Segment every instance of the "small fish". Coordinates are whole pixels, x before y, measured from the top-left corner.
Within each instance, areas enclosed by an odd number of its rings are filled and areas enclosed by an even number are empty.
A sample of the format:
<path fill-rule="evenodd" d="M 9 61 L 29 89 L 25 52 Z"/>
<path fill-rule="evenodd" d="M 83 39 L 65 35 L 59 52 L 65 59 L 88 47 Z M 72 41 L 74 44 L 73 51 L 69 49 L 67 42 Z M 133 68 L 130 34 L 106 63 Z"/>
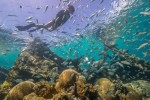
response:
<path fill-rule="evenodd" d="M 83 28 L 87 28 L 90 24 L 89 23 Z"/>
<path fill-rule="evenodd" d="M 84 60 L 84 62 L 88 62 L 89 61 L 88 57 L 85 57 Z"/>
<path fill-rule="evenodd" d="M 39 23 L 38 19 L 36 19 L 37 25 Z"/>
<path fill-rule="evenodd" d="M 131 64 L 127 61 L 121 61 L 121 63 L 126 65 L 130 65 Z"/>
<path fill-rule="evenodd" d="M 136 33 L 138 36 L 146 34 L 146 32 L 138 32 Z"/>
<path fill-rule="evenodd" d="M 145 43 L 141 44 L 138 48 L 135 48 L 138 50 L 144 48 L 145 46 L 149 44 L 150 43 Z"/>
<path fill-rule="evenodd" d="M 122 63 L 118 62 L 115 63 L 118 64 L 120 67 L 124 68 L 124 65 Z"/>
<path fill-rule="evenodd" d="M 54 71 L 58 72 L 58 67 L 54 67 L 54 69 L 53 67 L 51 71 L 53 72 Z"/>
<path fill-rule="evenodd" d="M 75 79 L 76 75 L 75 73 L 72 73 L 70 76 L 71 79 Z"/>
<path fill-rule="evenodd" d="M 93 13 L 89 18 L 90 19 L 92 19 L 95 15 L 96 17 L 97 12 Z"/>
<path fill-rule="evenodd" d="M 29 21 L 31 20 L 25 22 L 29 23 L 33 23 L 33 21 Z"/>
<path fill-rule="evenodd" d="M 75 68 L 74 65 L 70 65 L 66 67 L 72 69 Z"/>
<path fill-rule="evenodd" d="M 141 53 L 145 56 L 144 57 L 150 56 L 150 49 L 148 51 Z"/>
<path fill-rule="evenodd" d="M 67 32 L 62 30 L 61 33 L 62 33 L 66 34 Z"/>
<path fill-rule="evenodd" d="M 8 54 L 5 52 L 0 53 L 3 55 L 4 55 Z"/>
<path fill-rule="evenodd" d="M 73 20 L 72 24 L 73 23 L 74 24 L 76 20 Z"/>
<path fill-rule="evenodd" d="M 1 26 L 0 24 L 0 28 L 2 28 L 4 24 L 2 24 Z"/>
<path fill-rule="evenodd" d="M 16 15 L 10 14 L 7 16 L 14 17 L 19 17 Z"/>
<path fill-rule="evenodd" d="M 76 28 L 75 31 L 77 31 L 81 30 L 81 28 Z"/>
<path fill-rule="evenodd" d="M 48 4 L 45 9 L 45 13 L 48 9 Z"/>
<path fill-rule="evenodd" d="M 67 60 L 66 62 L 65 60 L 62 64 L 61 62 L 62 65 L 67 66 L 68 64 Z"/>
<path fill-rule="evenodd" d="M 96 50 L 99 50 L 100 49 L 99 46 L 97 46 L 92 49 Z"/>
<path fill-rule="evenodd" d="M 35 8 L 38 10 L 42 8 L 40 7 Z"/>
<path fill-rule="evenodd" d="M 22 8 L 21 4 L 19 7 Z"/>
<path fill-rule="evenodd" d="M 31 20 L 32 18 L 33 17 L 29 17 L 25 20 L 28 21 L 26 20 Z"/>
<path fill-rule="evenodd" d="M 150 12 L 140 12 L 140 14 L 146 15 L 150 15 Z"/>
<path fill-rule="evenodd" d="M 58 60 L 59 59 L 55 57 L 54 60 Z"/>
<path fill-rule="evenodd" d="M 63 2 L 69 2 L 69 0 L 63 0 Z"/>
<path fill-rule="evenodd" d="M 101 0 L 100 3 L 101 4 L 105 1 L 103 0 Z"/>
<path fill-rule="evenodd" d="M 13 32 L 12 35 L 17 35 L 18 33 L 17 32 Z"/>
<path fill-rule="evenodd" d="M 60 2 L 58 6 L 60 6 L 62 2 L 69 2 L 69 0 L 60 0 Z"/>
<path fill-rule="evenodd" d="M 94 2 L 96 0 L 90 0 L 90 3 Z"/>
<path fill-rule="evenodd" d="M 115 96 L 121 93 L 121 90 L 117 90 L 115 93 Z"/>

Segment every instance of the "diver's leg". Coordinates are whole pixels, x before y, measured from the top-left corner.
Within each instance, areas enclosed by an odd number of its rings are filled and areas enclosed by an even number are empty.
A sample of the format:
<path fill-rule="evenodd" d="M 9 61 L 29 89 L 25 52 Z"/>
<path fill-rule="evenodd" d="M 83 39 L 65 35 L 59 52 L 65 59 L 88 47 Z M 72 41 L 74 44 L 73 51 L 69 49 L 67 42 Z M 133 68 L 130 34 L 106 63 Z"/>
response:
<path fill-rule="evenodd" d="M 31 23 L 31 24 L 24 26 L 14 26 L 20 31 L 25 31 L 31 28 L 36 26 L 36 24 L 35 23 Z"/>
<path fill-rule="evenodd" d="M 38 30 L 44 28 L 45 25 L 43 24 L 36 24 L 35 27 L 37 28 L 29 30 L 27 31 L 29 32 L 33 32 Z"/>
<path fill-rule="evenodd" d="M 44 28 L 46 26 L 43 24 L 36 24 L 37 29 Z"/>
<path fill-rule="evenodd" d="M 45 29 L 49 29 L 47 28 L 54 26 L 55 22 L 55 19 L 53 19 L 53 20 L 49 22 L 45 25 L 44 26 Z"/>

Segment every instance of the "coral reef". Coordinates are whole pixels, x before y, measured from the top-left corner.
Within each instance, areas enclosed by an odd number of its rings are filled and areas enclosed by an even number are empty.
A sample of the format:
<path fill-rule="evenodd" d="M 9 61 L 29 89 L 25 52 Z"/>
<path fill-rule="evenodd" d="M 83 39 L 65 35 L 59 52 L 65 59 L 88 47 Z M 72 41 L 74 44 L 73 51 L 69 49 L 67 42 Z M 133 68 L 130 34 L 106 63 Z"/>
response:
<path fill-rule="evenodd" d="M 146 79 L 149 74 L 149 68 L 147 68 L 149 64 L 146 61 L 140 60 L 133 56 L 123 53 L 119 50 L 112 46 L 113 47 L 106 46 L 105 49 L 106 52 L 103 53 L 103 58 L 97 62 L 93 61 L 89 69 L 86 70 L 80 69 L 78 65 L 80 61 L 78 59 L 74 60 L 65 60 L 61 58 L 56 55 L 50 50 L 45 43 L 41 42 L 39 39 L 35 39 L 19 56 L 14 66 L 10 71 L 7 77 L 3 83 L 0 87 L 0 100 L 7 100 L 36 100 L 34 99 L 41 100 L 140 100 L 144 99 L 145 100 L 149 98 L 150 94 L 149 81 L 137 81 L 131 82 L 131 80 L 136 80 L 136 76 L 141 78 L 146 77 Z M 113 57 L 109 57 L 107 52 L 110 48 L 114 53 Z M 141 65 L 146 67 L 142 70 L 140 67 L 136 67 L 135 64 L 140 64 L 137 62 L 142 62 Z M 106 59 L 110 58 L 110 64 L 106 63 Z M 132 83 L 122 84 L 125 82 L 130 82 Z M 126 73 L 124 77 L 123 73 Z M 70 67 L 75 66 L 71 69 Z M 122 70 L 122 72 L 119 71 Z"/>
<path fill-rule="evenodd" d="M 25 81 L 18 84 L 11 89 L 5 98 L 5 100 L 142 100 L 140 92 L 136 92 L 136 88 L 135 91 L 133 88 L 123 84 L 122 81 L 118 80 L 110 81 L 110 80 L 106 78 L 102 78 L 98 79 L 95 85 L 86 82 L 86 78 L 76 71 L 71 69 L 65 69 L 59 76 L 59 78 L 57 82 L 55 83 L 51 83 L 47 81 L 42 81 L 34 83 L 29 81 Z M 5 84 L 7 82 L 6 80 Z"/>

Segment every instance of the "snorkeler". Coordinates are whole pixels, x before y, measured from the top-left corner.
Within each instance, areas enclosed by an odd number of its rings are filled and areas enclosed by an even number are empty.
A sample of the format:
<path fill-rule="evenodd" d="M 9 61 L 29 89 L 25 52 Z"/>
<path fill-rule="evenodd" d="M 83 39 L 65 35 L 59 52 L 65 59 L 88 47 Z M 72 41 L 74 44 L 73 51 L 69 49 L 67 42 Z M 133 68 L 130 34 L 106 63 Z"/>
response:
<path fill-rule="evenodd" d="M 75 10 L 75 8 L 73 7 L 74 6 L 69 4 L 66 10 L 62 10 L 57 13 L 56 18 L 52 20 L 46 24 L 38 24 L 32 23 L 28 25 L 24 26 L 16 26 L 16 28 L 20 31 L 24 31 L 29 30 L 29 32 L 33 32 L 39 29 L 45 29 L 49 31 L 53 31 L 54 30 L 65 23 L 70 17 L 70 14 L 73 14 Z M 30 30 L 28 29 L 32 28 L 35 27 L 35 29 Z"/>

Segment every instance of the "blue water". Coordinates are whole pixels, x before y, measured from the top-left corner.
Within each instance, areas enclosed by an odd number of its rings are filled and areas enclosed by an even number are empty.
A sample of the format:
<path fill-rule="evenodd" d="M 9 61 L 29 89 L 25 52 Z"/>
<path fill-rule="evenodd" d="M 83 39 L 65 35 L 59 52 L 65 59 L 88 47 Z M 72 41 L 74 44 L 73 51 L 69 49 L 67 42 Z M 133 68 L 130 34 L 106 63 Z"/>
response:
<path fill-rule="evenodd" d="M 145 52 L 150 49 L 150 45 L 147 46 L 139 50 L 136 50 L 141 44 L 146 43 L 149 39 L 150 41 L 150 16 L 148 15 L 144 15 L 139 13 L 142 12 L 150 12 L 150 6 L 149 8 L 150 3 L 149 0 L 145 0 L 141 1 L 141 4 L 138 4 L 134 3 L 131 8 L 128 9 L 125 13 L 121 12 L 120 14 L 114 22 L 110 24 L 109 28 L 111 27 L 115 27 L 115 34 L 123 38 L 119 39 L 121 38 L 116 38 L 116 43 L 118 48 L 121 49 L 125 49 L 129 51 L 128 53 L 130 54 L 134 54 L 140 58 L 150 61 L 150 56 L 144 57 L 143 52 Z M 103 48 L 103 44 L 99 39 L 99 37 L 97 37 L 90 32 L 92 31 L 86 31 L 88 32 L 84 32 L 82 37 L 79 36 L 77 40 L 65 43 L 63 45 L 59 46 L 54 46 L 50 47 L 51 50 L 61 57 L 66 59 L 67 58 L 75 59 L 77 58 L 84 57 L 88 57 L 90 61 L 94 60 L 96 61 L 100 59 L 102 57 L 98 54 L 103 51 L 104 47 Z M 20 53 L 22 49 L 20 48 L 17 50 L 11 51 L 9 52 L 5 55 L 0 54 L 0 66 L 3 66 L 7 68 L 11 68 Z M 139 32 L 146 32 L 146 34 L 139 36 L 136 33 Z M 134 42 L 130 43 L 126 41 L 133 41 L 134 39 Z M 109 37 L 109 33 L 107 33 Z M 84 36 L 84 33 L 85 34 L 87 35 Z M 103 34 L 105 34 L 104 33 L 100 33 Z"/>
<path fill-rule="evenodd" d="M 148 0 L 143 0 L 143 2 L 141 5 L 133 4 L 133 7 L 130 8 L 124 16 L 122 12 L 119 17 L 114 24 L 116 27 L 120 27 L 117 31 L 116 29 L 115 34 L 117 34 L 121 37 L 124 37 L 120 39 L 119 38 L 117 39 L 116 40 L 117 47 L 120 49 L 125 49 L 129 51 L 129 54 L 134 54 L 138 57 L 139 57 L 148 61 L 150 61 L 150 56 L 144 57 L 144 54 L 143 56 L 142 52 L 146 52 L 149 48 L 150 50 L 150 45 L 146 46 L 143 48 L 139 50 L 136 50 L 141 44 L 146 43 L 149 39 L 150 41 L 150 16 L 148 16 L 140 14 L 140 12 L 144 12 L 147 8 L 148 9 L 147 12 L 150 11 Z M 62 46 L 53 48 L 52 50 L 62 57 L 67 58 L 67 57 L 72 58 L 74 58 L 84 56 L 88 57 L 92 59 L 96 60 L 100 59 L 99 53 L 103 50 L 103 44 L 98 39 L 95 35 L 90 35 L 92 33 L 84 33 L 86 34 L 90 34 L 86 37 L 80 38 L 78 41 L 69 43 Z M 138 32 L 146 32 L 146 34 L 138 36 L 138 35 L 135 34 Z M 125 41 L 127 40 L 131 41 L 134 40 L 134 42 L 133 43 L 129 43 Z M 70 48 L 71 50 L 71 52 L 69 52 L 69 56 L 67 53 L 69 50 Z M 79 52 L 78 53 L 75 57 L 74 54 L 75 52 Z M 135 23 L 133 26 L 132 23 Z M 119 24 L 117 23 L 121 23 L 121 25 Z M 97 48 L 96 50 L 94 49 Z M 125 21 L 126 19 L 126 23 Z M 135 17 L 137 18 L 134 18 Z"/>

